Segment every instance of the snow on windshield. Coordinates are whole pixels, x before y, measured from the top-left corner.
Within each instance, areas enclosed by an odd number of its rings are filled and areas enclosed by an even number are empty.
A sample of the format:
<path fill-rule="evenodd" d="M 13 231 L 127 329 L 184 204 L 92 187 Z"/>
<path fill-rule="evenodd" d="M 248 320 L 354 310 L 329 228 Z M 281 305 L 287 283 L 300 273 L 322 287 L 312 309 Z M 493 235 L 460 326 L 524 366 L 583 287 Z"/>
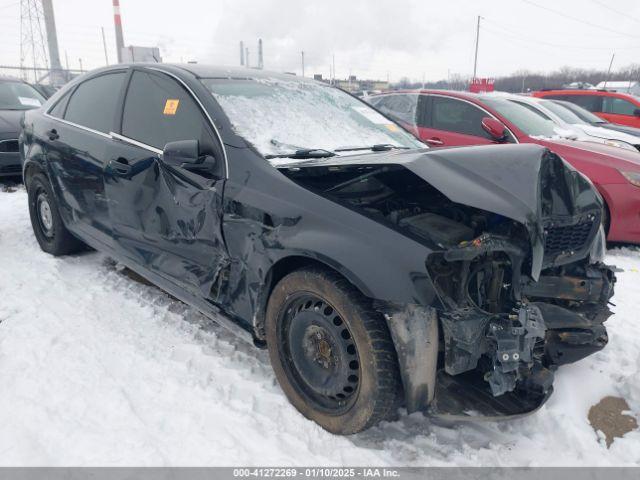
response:
<path fill-rule="evenodd" d="M 362 102 L 337 89 L 305 81 L 290 81 L 278 79 L 202 79 L 204 83 L 227 114 L 236 132 L 252 144 L 263 155 L 283 155 L 307 148 L 331 150 L 347 147 L 364 147 L 379 144 L 389 144 L 402 147 L 416 147 L 423 146 L 394 123 Z"/>

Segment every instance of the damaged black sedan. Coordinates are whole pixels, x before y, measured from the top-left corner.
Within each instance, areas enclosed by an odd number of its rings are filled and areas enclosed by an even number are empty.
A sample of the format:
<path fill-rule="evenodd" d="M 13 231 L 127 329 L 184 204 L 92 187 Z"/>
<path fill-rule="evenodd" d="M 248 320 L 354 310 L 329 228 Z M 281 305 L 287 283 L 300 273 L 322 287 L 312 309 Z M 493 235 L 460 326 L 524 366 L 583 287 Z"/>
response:
<path fill-rule="evenodd" d="M 539 408 L 552 392 L 553 370 L 602 349 L 608 341 L 604 325 L 616 277 L 603 260 L 602 200 L 587 179 L 550 151 L 532 144 L 428 150 L 401 127 L 363 102 L 335 88 L 305 79 L 259 71 L 153 64 L 108 67 L 83 76 L 56 93 L 42 109 L 26 112 L 20 146 L 34 234 L 43 250 L 57 256 L 76 252 L 88 245 L 111 256 L 154 283 L 259 346 L 268 348 L 275 374 L 287 397 L 299 411 L 331 432 L 346 434 L 361 431 L 392 415 L 399 407 L 457 418 L 502 418 L 527 414 Z"/>

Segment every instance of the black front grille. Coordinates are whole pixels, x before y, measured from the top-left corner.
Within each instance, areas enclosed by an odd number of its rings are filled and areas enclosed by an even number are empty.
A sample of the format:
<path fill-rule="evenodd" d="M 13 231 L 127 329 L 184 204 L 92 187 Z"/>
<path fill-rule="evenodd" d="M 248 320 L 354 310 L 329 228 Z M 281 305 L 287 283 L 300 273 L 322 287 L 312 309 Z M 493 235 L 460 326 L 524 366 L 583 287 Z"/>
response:
<path fill-rule="evenodd" d="M 0 153 L 15 153 L 19 152 L 19 145 L 18 140 L 12 140 L 14 139 L 10 140 L 1 140 L 0 143 Z"/>
<path fill-rule="evenodd" d="M 561 253 L 567 253 L 574 252 L 583 248 L 589 238 L 593 225 L 593 220 L 588 220 L 572 225 L 550 227 L 546 229 L 545 248 L 545 255 L 550 256 L 555 256 Z"/>

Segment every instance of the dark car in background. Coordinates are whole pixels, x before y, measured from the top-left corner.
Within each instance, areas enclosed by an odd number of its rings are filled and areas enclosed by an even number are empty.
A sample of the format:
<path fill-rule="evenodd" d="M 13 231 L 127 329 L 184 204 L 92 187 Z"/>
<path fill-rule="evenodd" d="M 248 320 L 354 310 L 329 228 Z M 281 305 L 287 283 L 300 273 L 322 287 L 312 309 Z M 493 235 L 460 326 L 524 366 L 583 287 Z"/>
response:
<path fill-rule="evenodd" d="M 58 89 L 58 87 L 51 85 L 36 83 L 30 85 L 40 93 L 43 97 L 47 99 L 51 97 Z"/>
<path fill-rule="evenodd" d="M 640 243 L 640 154 L 632 148 L 628 150 L 606 145 L 560 139 L 553 122 L 544 118 L 525 107 L 500 96 L 491 94 L 474 94 L 466 92 L 433 90 L 399 91 L 374 96 L 368 99 L 376 108 L 400 121 L 420 139 L 433 147 L 519 143 L 537 144 L 550 149 L 588 177 L 601 194 L 605 202 L 605 215 L 604 222 L 608 239 L 612 241 Z"/>
<path fill-rule="evenodd" d="M 19 152 L 18 139 L 20 128 L 20 122 L 24 111 L 40 107 L 45 101 L 44 97 L 25 82 L 12 78 L 0 77 L 0 177 L 13 176 L 19 176 L 22 171 Z"/>
<path fill-rule="evenodd" d="M 267 347 L 275 374 L 286 396 L 299 411 L 331 432 L 346 434 L 361 431 L 390 416 L 403 402 L 409 411 L 427 411 L 435 415 L 501 417 L 522 415 L 536 410 L 551 395 L 554 369 L 600 350 L 607 344 L 605 322 L 615 279 L 611 268 L 604 264 L 603 202 L 589 181 L 546 148 L 536 145 L 521 145 L 430 150 L 397 124 L 360 100 L 336 88 L 306 79 L 258 70 L 217 68 L 200 65 L 118 65 L 81 76 L 55 94 L 43 109 L 26 113 L 21 141 L 31 223 L 40 248 L 56 256 L 76 252 L 86 244 L 109 255 L 258 346 Z"/>
<path fill-rule="evenodd" d="M 531 94 L 536 97 L 557 100 L 562 100 L 574 103 L 592 112 L 607 121 L 617 124 L 640 128 L 640 97 L 626 93 L 604 90 L 541 90 Z"/>

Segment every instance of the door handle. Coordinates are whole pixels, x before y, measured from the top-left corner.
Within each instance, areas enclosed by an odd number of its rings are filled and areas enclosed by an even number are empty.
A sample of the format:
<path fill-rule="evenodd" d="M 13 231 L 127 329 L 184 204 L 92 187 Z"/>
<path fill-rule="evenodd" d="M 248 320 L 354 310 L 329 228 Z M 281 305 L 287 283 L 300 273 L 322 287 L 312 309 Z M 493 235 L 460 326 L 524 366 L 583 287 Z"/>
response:
<path fill-rule="evenodd" d="M 434 137 L 426 139 L 426 142 L 431 145 L 437 146 L 441 146 L 445 144 L 444 143 L 441 139 L 436 137 Z"/>
<path fill-rule="evenodd" d="M 109 168 L 117 175 L 121 176 L 125 176 L 129 174 L 131 170 L 131 166 L 129 164 L 128 160 L 122 157 L 118 157 L 116 160 L 111 159 L 108 163 Z"/>
<path fill-rule="evenodd" d="M 46 134 L 50 141 L 53 141 L 59 139 L 59 134 L 58 134 L 56 129 L 51 129 L 46 132 Z"/>

